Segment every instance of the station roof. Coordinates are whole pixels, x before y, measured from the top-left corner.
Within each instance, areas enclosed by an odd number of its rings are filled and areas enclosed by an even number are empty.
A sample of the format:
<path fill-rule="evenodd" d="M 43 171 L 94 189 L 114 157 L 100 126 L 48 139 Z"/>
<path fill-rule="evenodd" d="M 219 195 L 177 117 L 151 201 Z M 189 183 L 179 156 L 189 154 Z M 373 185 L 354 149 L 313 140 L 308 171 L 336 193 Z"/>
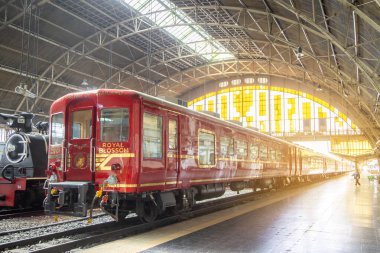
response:
<path fill-rule="evenodd" d="M 380 0 L 279 0 L 105 0 L 0 0 L 0 111 L 10 113 L 30 110 L 40 117 L 46 117 L 52 102 L 66 93 L 97 88 L 110 88 L 133 89 L 156 96 L 182 97 L 201 85 L 243 75 L 255 75 L 278 76 L 303 82 L 305 86 L 322 88 L 321 99 L 327 96 L 339 99 L 350 109 L 350 116 L 374 145 L 380 137 Z M 16 86 L 27 87 L 32 94 L 24 97 L 24 91 Z"/>

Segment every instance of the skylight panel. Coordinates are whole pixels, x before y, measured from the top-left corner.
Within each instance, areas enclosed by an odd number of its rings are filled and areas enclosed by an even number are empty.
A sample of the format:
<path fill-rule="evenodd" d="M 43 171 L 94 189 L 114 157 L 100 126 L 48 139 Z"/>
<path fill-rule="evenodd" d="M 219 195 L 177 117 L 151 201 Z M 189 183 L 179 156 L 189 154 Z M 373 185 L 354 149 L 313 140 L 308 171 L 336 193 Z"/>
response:
<path fill-rule="evenodd" d="M 195 25 L 186 25 L 189 24 L 194 23 L 183 11 L 176 9 L 176 6 L 168 0 L 124 0 L 124 2 L 140 13 L 144 15 L 158 26 L 161 27 L 183 43 L 192 50 L 200 55 L 209 61 L 223 60 L 235 58 L 233 54 L 226 49 L 223 45 L 213 39 L 201 26 Z"/>

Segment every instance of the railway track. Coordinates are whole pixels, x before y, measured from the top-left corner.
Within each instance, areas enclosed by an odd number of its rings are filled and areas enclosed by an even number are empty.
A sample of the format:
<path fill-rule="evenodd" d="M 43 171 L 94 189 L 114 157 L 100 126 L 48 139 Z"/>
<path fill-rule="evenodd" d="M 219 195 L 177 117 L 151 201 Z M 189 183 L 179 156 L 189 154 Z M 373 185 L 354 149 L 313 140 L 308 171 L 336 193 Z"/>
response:
<path fill-rule="evenodd" d="M 130 235 L 147 231 L 155 228 L 165 226 L 183 220 L 220 210 L 267 196 L 271 192 L 263 192 L 259 193 L 248 193 L 232 197 L 202 203 L 195 206 L 192 211 L 164 218 L 151 223 L 141 223 L 140 219 L 136 217 L 132 217 L 120 222 L 111 221 L 99 224 L 89 225 L 79 228 L 69 229 L 59 232 L 45 233 L 44 235 L 15 240 L 4 243 L 0 243 L 0 251 L 13 249 L 17 247 L 22 252 L 28 251 L 29 252 L 64 252 L 74 248 L 82 247 L 88 245 L 106 241 L 110 241 Z M 25 235 L 33 234 L 34 229 L 42 229 L 49 232 L 49 228 L 64 225 L 71 226 L 72 220 L 67 222 L 48 225 L 37 228 L 11 231 L 0 233 L 0 239 L 7 235 L 11 238 L 25 237 Z M 82 218 L 75 221 L 87 222 L 87 218 Z M 18 232 L 18 236 L 14 235 Z M 26 246 L 26 248 L 19 248 Z"/>
<path fill-rule="evenodd" d="M 131 235 L 148 231 L 152 229 L 168 225 L 180 221 L 191 218 L 196 217 L 224 209 L 248 202 L 268 197 L 275 192 L 272 191 L 262 191 L 243 194 L 232 197 L 223 198 L 202 203 L 195 205 L 191 211 L 163 218 L 151 223 L 141 223 L 138 217 L 132 217 L 120 222 L 111 221 L 95 224 L 87 224 L 79 228 L 72 225 L 75 222 L 87 223 L 87 218 L 81 218 L 74 221 L 68 221 L 44 226 L 37 228 L 17 230 L 0 233 L 0 240 L 6 236 L 17 239 L 12 241 L 8 241 L 4 243 L 0 243 L 0 251 L 9 250 L 13 249 L 17 247 L 21 252 L 63 252 L 93 244 L 97 244 L 103 242 L 107 242 Z M 41 229 L 46 232 L 42 235 L 20 239 L 19 237 L 24 237 L 33 233 L 34 229 Z M 52 227 L 56 227 L 62 225 L 67 227 L 60 232 L 49 232 Z M 287 191 L 295 188 L 298 186 L 291 186 L 275 191 Z M 94 223 L 96 223 L 96 217 L 94 217 Z M 19 236 L 15 236 L 17 232 Z M 18 252 L 13 250 L 10 252 Z"/>
<path fill-rule="evenodd" d="M 1 210 L 0 213 L 0 220 L 9 219 L 19 217 L 35 216 L 44 215 L 44 212 L 42 208 L 38 209 L 34 209 L 27 209 L 9 210 Z"/>
<path fill-rule="evenodd" d="M 34 227 L 14 230 L 8 231 L 0 232 L 0 252 L 4 251 L 4 250 L 22 247 L 28 245 L 38 244 L 38 242 L 50 240 L 57 237 L 63 237 L 71 235 L 76 233 L 86 232 L 86 229 L 96 229 L 99 224 L 87 225 L 88 218 L 80 218 L 72 220 L 65 221 Z M 98 219 L 102 217 L 108 217 L 104 214 L 94 215 L 94 220 Z M 109 224 L 116 223 L 112 221 L 113 222 L 108 222 Z M 107 223 L 101 223 L 101 225 L 106 224 Z M 58 229 L 61 232 L 57 232 Z"/>

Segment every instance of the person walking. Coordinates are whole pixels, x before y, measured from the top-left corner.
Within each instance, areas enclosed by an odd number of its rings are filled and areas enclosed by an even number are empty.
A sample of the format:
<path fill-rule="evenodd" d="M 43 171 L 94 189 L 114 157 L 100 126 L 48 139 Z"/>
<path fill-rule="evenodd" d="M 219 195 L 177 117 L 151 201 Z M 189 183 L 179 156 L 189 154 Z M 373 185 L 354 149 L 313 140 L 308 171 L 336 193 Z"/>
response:
<path fill-rule="evenodd" d="M 359 185 L 360 186 L 361 185 L 359 181 L 360 177 L 360 174 L 358 170 L 356 170 L 354 174 L 355 184 L 355 186 Z"/>

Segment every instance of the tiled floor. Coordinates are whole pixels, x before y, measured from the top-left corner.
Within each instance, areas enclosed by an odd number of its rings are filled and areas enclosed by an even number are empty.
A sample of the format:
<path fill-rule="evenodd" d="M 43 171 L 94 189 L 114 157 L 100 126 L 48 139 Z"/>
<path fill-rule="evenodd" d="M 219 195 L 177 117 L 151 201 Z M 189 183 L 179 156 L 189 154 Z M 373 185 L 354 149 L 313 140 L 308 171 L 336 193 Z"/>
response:
<path fill-rule="evenodd" d="M 195 219 L 186 224 L 169 226 L 146 234 L 120 240 L 116 242 L 117 252 L 249 252 L 375 252 L 380 252 L 380 211 L 378 198 L 380 185 L 376 181 L 370 182 L 363 176 L 361 180 L 362 185 L 355 188 L 352 176 L 346 176 L 293 191 L 279 193 L 270 200 L 253 202 L 208 216 L 200 217 L 199 221 Z M 93 252 L 101 252 L 104 245 L 89 250 Z M 112 250 L 112 242 L 106 247 Z"/>

